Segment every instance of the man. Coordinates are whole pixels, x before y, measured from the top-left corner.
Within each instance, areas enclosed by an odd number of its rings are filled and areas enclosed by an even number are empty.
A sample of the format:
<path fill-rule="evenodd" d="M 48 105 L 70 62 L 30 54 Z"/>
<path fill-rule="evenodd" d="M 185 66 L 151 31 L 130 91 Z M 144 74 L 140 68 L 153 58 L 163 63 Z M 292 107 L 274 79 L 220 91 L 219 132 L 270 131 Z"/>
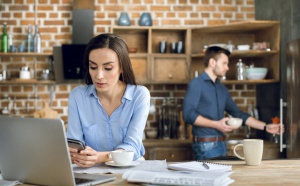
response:
<path fill-rule="evenodd" d="M 267 124 L 252 117 L 248 114 L 241 111 L 234 102 L 227 88 L 222 84 L 220 82 L 219 78 L 224 76 L 229 69 L 228 65 L 230 52 L 222 47 L 212 46 L 206 50 L 204 59 L 205 61 L 205 71 L 198 77 L 193 79 L 189 84 L 185 95 L 183 109 L 183 116 L 186 123 L 193 125 L 193 142 L 192 146 L 195 158 L 198 160 L 203 160 L 221 156 L 225 156 L 227 151 L 224 133 L 234 131 L 233 127 L 226 124 L 226 122 L 229 118 L 224 116 L 224 111 L 236 118 L 243 118 L 243 123 L 253 128 L 266 131 L 272 134 L 280 134 L 280 125 L 276 124 Z"/>

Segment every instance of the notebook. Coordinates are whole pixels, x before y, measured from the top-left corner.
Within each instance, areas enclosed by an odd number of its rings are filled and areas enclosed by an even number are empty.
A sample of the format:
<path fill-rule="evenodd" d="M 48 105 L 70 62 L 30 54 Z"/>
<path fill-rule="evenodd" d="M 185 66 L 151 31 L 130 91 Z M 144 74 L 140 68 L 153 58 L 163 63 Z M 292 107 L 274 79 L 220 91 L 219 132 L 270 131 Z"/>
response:
<path fill-rule="evenodd" d="M 54 186 L 61 185 L 69 186 L 80 185 L 94 185 L 114 180 L 116 177 L 109 175 L 100 175 L 74 174 L 73 171 L 69 152 L 67 146 L 67 142 L 63 122 L 59 119 L 26 118 L 12 117 L 1 117 L 0 122 L 0 170 L 4 180 L 17 180 L 23 183 Z"/>
<path fill-rule="evenodd" d="M 179 163 L 169 164 L 168 167 L 170 169 L 182 171 L 204 171 L 202 172 L 212 171 L 221 172 L 230 171 L 232 170 L 232 166 L 230 165 L 216 163 L 208 162 L 194 161 L 189 162 Z"/>

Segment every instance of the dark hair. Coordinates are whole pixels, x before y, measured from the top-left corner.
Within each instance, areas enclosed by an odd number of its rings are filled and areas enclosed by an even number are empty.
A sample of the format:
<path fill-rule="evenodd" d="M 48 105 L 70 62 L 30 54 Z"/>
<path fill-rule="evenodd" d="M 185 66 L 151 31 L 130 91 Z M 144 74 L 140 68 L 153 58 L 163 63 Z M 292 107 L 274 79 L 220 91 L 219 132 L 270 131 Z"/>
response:
<path fill-rule="evenodd" d="M 133 71 L 131 61 L 129 57 L 128 48 L 127 44 L 125 42 L 122 38 L 117 35 L 108 33 L 104 33 L 106 34 L 101 34 L 91 39 L 88 44 L 85 50 L 85 52 L 83 60 L 83 64 L 85 71 L 85 81 L 87 85 L 93 84 L 91 77 L 89 73 L 89 55 L 92 50 L 103 48 L 108 48 L 112 50 L 117 54 L 119 61 L 120 68 L 122 71 L 122 75 L 121 73 L 119 79 L 127 84 L 131 84 L 136 85 L 135 77 Z"/>
<path fill-rule="evenodd" d="M 211 46 L 206 49 L 204 59 L 205 63 L 204 63 L 206 68 L 207 67 L 210 59 L 212 58 L 216 60 L 217 60 L 220 54 L 222 53 L 228 56 L 228 58 L 231 53 L 227 50 L 221 47 L 215 46 Z"/>

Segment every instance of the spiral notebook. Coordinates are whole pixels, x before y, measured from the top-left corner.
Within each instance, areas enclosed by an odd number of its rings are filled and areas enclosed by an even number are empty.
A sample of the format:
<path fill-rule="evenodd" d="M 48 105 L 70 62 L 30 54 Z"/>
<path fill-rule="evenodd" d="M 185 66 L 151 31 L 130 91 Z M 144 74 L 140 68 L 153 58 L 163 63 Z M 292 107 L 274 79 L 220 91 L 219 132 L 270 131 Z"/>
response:
<path fill-rule="evenodd" d="M 169 164 L 168 167 L 169 169 L 181 171 L 194 171 L 205 172 L 209 171 L 222 172 L 230 171 L 232 170 L 232 166 L 230 165 L 217 163 L 209 162 L 196 161 L 192 161 L 190 162 L 179 163 Z"/>

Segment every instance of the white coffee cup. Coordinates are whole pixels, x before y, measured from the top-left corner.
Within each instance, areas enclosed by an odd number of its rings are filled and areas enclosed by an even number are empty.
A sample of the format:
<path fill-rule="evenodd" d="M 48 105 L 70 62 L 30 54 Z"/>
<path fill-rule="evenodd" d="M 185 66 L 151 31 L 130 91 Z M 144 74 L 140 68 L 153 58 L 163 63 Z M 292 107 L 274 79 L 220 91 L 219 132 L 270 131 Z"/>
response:
<path fill-rule="evenodd" d="M 244 139 L 242 144 L 237 144 L 234 148 L 234 154 L 239 158 L 243 160 L 245 160 L 247 165 L 260 165 L 262 159 L 263 151 L 263 140 L 259 139 Z M 240 146 L 244 147 L 243 148 L 244 157 L 241 156 L 237 154 L 236 149 L 236 148 Z"/>
<path fill-rule="evenodd" d="M 112 151 L 111 154 L 112 159 L 116 165 L 130 165 L 130 164 L 132 161 L 134 156 L 134 152 L 133 151 L 119 150 L 114 150 L 116 151 Z"/>

